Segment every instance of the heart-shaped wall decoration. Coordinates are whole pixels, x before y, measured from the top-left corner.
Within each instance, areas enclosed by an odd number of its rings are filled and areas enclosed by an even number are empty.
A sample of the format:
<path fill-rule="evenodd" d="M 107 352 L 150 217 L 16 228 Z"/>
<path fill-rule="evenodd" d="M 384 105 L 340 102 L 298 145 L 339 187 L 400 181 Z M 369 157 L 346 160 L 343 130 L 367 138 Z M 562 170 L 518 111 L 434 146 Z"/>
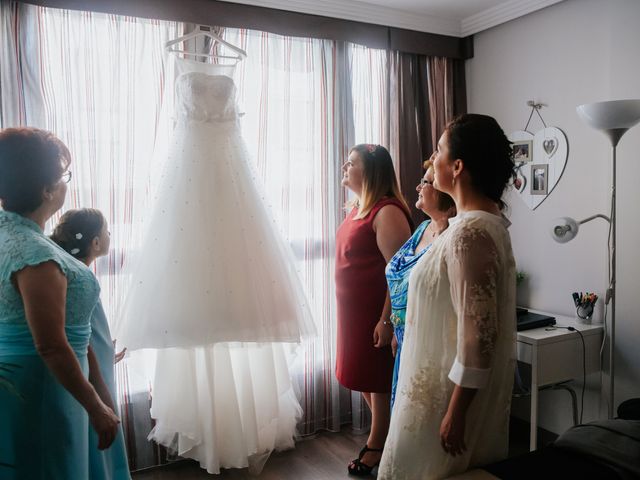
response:
<path fill-rule="evenodd" d="M 568 143 L 565 135 L 558 127 L 548 127 L 533 134 L 526 131 L 515 131 L 508 137 L 513 144 L 514 158 L 516 165 L 516 179 L 514 183 L 514 189 L 527 206 L 533 210 L 539 206 L 555 188 L 563 173 L 568 157 Z"/>
<path fill-rule="evenodd" d="M 549 157 L 554 156 L 553 155 L 556 151 L 558 146 L 558 142 L 557 138 L 553 137 L 554 138 L 546 138 L 543 142 L 543 148 L 547 155 Z"/>

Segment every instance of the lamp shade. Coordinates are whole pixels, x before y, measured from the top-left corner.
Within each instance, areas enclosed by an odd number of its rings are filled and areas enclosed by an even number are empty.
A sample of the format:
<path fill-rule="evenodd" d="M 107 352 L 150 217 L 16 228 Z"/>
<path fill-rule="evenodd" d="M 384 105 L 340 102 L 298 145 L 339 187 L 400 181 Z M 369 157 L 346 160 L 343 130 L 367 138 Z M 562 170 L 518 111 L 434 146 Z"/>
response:
<path fill-rule="evenodd" d="M 584 104 L 577 107 L 577 113 L 584 122 L 593 128 L 602 131 L 609 136 L 614 146 L 617 145 L 618 141 L 627 130 L 640 122 L 640 99 L 631 99 L 629 100 L 617 100 Z"/>
<path fill-rule="evenodd" d="M 579 224 L 573 219 L 569 217 L 561 217 L 553 220 L 551 234 L 552 238 L 559 243 L 566 243 L 575 238 L 579 230 Z"/>

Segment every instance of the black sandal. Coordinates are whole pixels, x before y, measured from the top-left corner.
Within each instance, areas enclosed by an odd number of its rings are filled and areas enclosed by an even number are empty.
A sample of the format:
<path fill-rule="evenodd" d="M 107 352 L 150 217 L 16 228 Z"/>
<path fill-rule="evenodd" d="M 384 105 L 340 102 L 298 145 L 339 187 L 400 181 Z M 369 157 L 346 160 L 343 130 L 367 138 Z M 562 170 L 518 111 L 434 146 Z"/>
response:
<path fill-rule="evenodd" d="M 381 452 L 384 450 L 381 448 L 377 449 L 373 448 L 369 448 L 366 444 L 360 452 L 358 458 L 354 459 L 348 467 L 348 474 L 354 476 L 363 477 L 371 475 L 372 470 L 380 464 L 380 460 L 375 464 L 371 466 L 366 464 L 361 461 L 362 457 L 368 452 Z"/>

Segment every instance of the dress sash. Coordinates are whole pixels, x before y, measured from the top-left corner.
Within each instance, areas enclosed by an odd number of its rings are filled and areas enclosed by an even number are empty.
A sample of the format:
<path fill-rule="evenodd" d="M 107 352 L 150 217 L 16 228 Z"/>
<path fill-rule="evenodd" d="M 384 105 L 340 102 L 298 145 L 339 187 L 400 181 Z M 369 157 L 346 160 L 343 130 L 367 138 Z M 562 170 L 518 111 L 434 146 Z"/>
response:
<path fill-rule="evenodd" d="M 0 356 L 9 355 L 37 355 L 33 337 L 27 324 L 0 324 Z M 91 331 L 91 325 L 88 323 L 80 325 L 66 325 L 65 330 L 68 341 L 74 351 L 79 356 L 87 355 L 87 348 Z"/>

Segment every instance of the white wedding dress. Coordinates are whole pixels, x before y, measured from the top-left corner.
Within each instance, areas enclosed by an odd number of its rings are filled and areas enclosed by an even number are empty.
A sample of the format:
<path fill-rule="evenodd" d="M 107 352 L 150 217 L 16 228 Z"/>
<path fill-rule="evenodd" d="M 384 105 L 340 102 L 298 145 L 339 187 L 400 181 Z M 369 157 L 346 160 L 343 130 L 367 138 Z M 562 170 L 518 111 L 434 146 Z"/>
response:
<path fill-rule="evenodd" d="M 130 284 L 119 318 L 118 340 L 129 349 L 200 346 L 222 342 L 296 342 L 313 332 L 312 321 L 290 248 L 284 242 L 268 210 L 241 133 L 234 80 L 229 76 L 188 70 L 176 79 L 175 126 L 169 145 L 168 159 L 160 179 L 161 185 L 153 201 L 154 207 L 145 223 L 142 248 L 130 269 Z M 217 71 L 217 66 L 176 58 L 177 65 L 186 70 L 207 68 Z"/>
<path fill-rule="evenodd" d="M 301 338 L 313 334 L 312 321 L 301 284 L 295 272 L 293 257 L 265 207 L 240 130 L 233 78 L 218 72 L 230 69 L 176 58 L 181 73 L 176 80 L 175 125 L 169 144 L 169 155 L 153 210 L 149 217 L 142 249 L 130 270 L 131 280 L 117 330 L 118 344 L 131 350 L 152 349 L 143 360 L 155 364 L 151 415 L 157 422 L 149 437 L 183 456 L 197 460 L 210 473 L 220 473 L 220 468 L 245 467 L 258 474 L 272 451 L 293 447 L 296 423 L 302 412 L 293 389 L 285 355 L 286 342 L 300 342 Z"/>
<path fill-rule="evenodd" d="M 472 467 L 503 459 L 507 457 L 509 417 L 515 362 L 515 266 L 506 219 L 481 211 L 465 212 L 455 218 L 416 265 L 410 275 L 405 332 L 396 398 L 378 476 L 382 480 L 436 480 L 463 472 Z M 464 439 L 467 449 L 462 455 L 454 456 L 445 453 L 441 445 L 439 431 L 455 384 L 478 390 L 467 413 Z"/>

